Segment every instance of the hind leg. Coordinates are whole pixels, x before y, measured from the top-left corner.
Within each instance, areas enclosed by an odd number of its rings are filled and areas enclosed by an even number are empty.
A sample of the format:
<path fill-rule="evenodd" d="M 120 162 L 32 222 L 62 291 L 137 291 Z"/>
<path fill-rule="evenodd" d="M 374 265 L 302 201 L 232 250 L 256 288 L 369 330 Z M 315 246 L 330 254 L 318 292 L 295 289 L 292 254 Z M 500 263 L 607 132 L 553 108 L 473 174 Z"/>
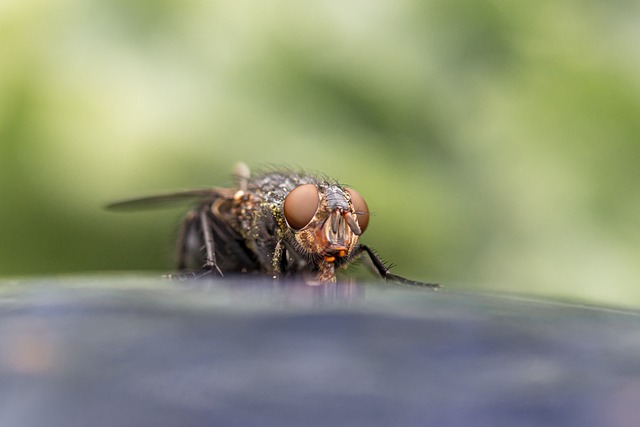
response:
<path fill-rule="evenodd" d="M 179 271 L 184 271 L 194 263 L 193 259 L 201 259 L 200 253 L 204 248 L 204 264 L 200 264 L 199 269 L 193 272 L 172 274 L 168 277 L 180 279 L 196 279 L 211 274 L 222 277 L 224 276 L 217 263 L 216 259 L 214 235 L 212 231 L 210 220 L 207 213 L 208 207 L 205 206 L 199 210 L 195 210 L 188 213 L 183 222 L 179 233 L 177 245 L 177 261 Z"/>

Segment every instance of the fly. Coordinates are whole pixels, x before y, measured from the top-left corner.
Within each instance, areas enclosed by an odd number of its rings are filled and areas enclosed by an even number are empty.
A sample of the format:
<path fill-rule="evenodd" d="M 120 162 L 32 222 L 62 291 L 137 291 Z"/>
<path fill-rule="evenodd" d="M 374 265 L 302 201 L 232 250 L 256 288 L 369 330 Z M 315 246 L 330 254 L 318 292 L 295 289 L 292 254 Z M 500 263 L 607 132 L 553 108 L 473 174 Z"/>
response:
<path fill-rule="evenodd" d="M 407 285 L 427 287 L 437 289 L 440 285 L 418 282 L 393 274 L 373 250 L 358 241 L 369 225 L 369 209 L 363 197 L 355 190 L 324 177 L 288 171 L 273 171 L 250 176 L 247 165 L 239 164 L 236 169 L 237 188 L 217 188 L 193 190 L 126 200 L 107 205 L 109 209 L 127 209 L 158 205 L 177 200 L 197 200 L 197 206 L 186 214 L 181 226 L 177 243 L 177 273 L 168 277 L 180 279 L 196 279 L 208 277 L 221 277 L 233 274 L 259 274 L 274 277 L 302 277 L 310 284 L 319 284 L 336 281 L 336 271 L 349 265 L 358 258 L 365 257 L 371 262 L 367 264 L 373 272 L 385 280 Z"/>

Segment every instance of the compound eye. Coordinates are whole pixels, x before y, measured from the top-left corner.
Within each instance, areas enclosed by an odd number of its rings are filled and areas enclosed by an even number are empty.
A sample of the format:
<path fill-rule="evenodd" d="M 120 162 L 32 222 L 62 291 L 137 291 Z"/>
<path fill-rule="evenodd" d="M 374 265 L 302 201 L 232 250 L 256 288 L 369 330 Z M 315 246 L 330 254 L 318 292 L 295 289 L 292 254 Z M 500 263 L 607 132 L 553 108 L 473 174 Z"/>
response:
<path fill-rule="evenodd" d="M 344 190 L 350 195 L 351 201 L 355 209 L 357 217 L 358 225 L 360 226 L 361 232 L 364 232 L 367 227 L 369 220 L 369 210 L 367 205 L 363 197 L 356 191 L 348 188 Z"/>
<path fill-rule="evenodd" d="M 290 227 L 295 230 L 300 230 L 310 223 L 317 211 L 319 203 L 319 196 L 317 187 L 313 184 L 303 184 L 293 189 L 284 199 L 284 215 L 287 222 Z"/>

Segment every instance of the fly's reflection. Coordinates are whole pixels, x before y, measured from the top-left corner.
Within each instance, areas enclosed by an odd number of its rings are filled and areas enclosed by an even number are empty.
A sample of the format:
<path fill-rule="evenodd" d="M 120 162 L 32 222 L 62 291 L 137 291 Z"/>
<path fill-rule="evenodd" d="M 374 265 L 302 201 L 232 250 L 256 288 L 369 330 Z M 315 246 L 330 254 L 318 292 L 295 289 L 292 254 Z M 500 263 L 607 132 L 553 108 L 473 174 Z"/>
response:
<path fill-rule="evenodd" d="M 290 309 L 304 309 L 311 308 L 328 309 L 348 307 L 364 302 L 366 295 L 366 285 L 349 278 L 345 279 L 340 278 L 335 282 L 326 283 L 321 286 L 310 286 L 304 281 L 292 279 L 275 280 L 255 278 L 248 279 L 242 276 L 234 276 L 225 280 L 189 281 L 183 282 L 183 289 L 206 295 L 215 295 L 216 302 L 233 307 L 280 307 Z"/>

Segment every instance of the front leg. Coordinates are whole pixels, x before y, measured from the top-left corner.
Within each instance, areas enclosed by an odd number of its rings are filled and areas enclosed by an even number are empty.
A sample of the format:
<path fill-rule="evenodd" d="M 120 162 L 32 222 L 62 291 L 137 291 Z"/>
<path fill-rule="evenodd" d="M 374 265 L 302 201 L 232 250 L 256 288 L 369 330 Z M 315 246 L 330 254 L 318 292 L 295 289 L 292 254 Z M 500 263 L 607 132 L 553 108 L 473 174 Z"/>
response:
<path fill-rule="evenodd" d="M 273 273 L 273 278 L 276 279 L 282 274 L 286 272 L 286 266 L 287 262 L 286 257 L 286 250 L 285 245 L 283 241 L 279 239 L 276 243 L 273 253 L 271 261 L 272 265 L 271 265 Z"/>
<path fill-rule="evenodd" d="M 360 244 L 355 250 L 353 256 L 354 257 L 362 256 L 363 253 L 367 254 L 373 266 L 373 271 L 385 280 L 408 286 L 420 287 L 424 287 L 436 290 L 440 288 L 440 284 L 419 282 L 396 275 L 391 273 L 389 269 L 372 249 L 365 245 Z"/>

